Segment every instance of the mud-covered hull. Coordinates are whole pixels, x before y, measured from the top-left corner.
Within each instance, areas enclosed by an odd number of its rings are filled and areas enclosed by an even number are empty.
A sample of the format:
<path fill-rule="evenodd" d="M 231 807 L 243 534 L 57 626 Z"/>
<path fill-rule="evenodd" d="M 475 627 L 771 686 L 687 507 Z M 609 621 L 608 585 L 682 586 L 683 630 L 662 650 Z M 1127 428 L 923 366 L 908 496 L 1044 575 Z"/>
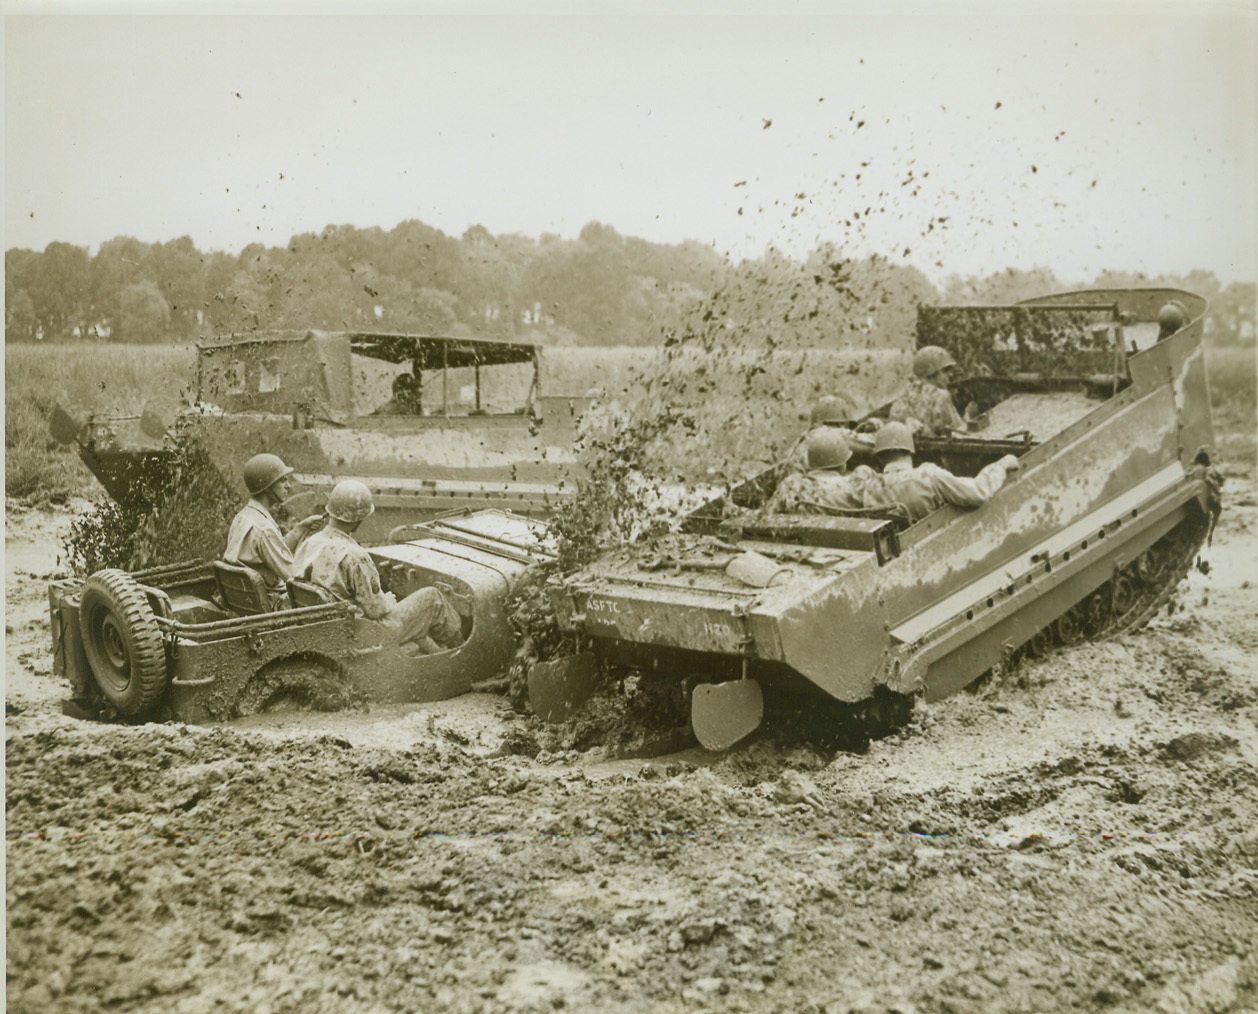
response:
<path fill-rule="evenodd" d="M 116 500 L 147 513 L 188 480 L 240 495 L 240 467 L 255 452 L 275 453 L 294 469 L 305 493 L 291 514 L 322 508 L 327 493 L 339 478 L 359 478 L 371 488 L 378 510 L 361 531 L 364 542 L 381 542 L 398 526 L 426 521 L 446 510 L 498 508 L 544 518 L 572 498 L 583 472 L 575 449 L 579 434 L 594 444 L 626 419 L 650 411 L 657 376 L 704 375 L 704 383 L 673 385 L 668 396 L 687 412 L 714 400 L 766 405 L 766 425 L 721 427 L 712 436 L 725 458 L 764 460 L 767 448 L 793 438 L 797 420 L 777 410 L 782 403 L 805 404 L 819 386 L 841 383 L 863 369 L 874 404 L 894 382 L 893 352 L 860 349 L 785 349 L 752 358 L 731 356 L 714 370 L 701 349 L 542 347 L 486 339 L 309 331 L 228 335 L 198 344 L 196 404 L 173 418 L 95 416 L 84 425 L 64 411 L 54 415 L 52 433 L 62 443 L 77 442 L 86 463 Z M 417 376 L 420 394 L 406 406 L 387 400 L 391 381 Z M 676 465 L 692 466 L 703 453 L 679 446 Z"/>
<path fill-rule="evenodd" d="M 109 496 L 121 505 L 148 511 L 155 507 L 157 492 L 168 485 L 175 459 L 173 452 L 163 449 L 101 449 L 89 443 L 78 447 L 80 458 L 96 478 Z"/>
<path fill-rule="evenodd" d="M 724 572 L 686 569 L 703 551 L 701 538 L 673 552 L 684 563 L 674 571 L 645 572 L 641 557 L 621 551 L 569 577 L 555 598 L 562 625 L 610 656 L 717 674 L 715 678 L 746 677 L 847 702 L 865 700 L 880 688 L 935 697 L 951 693 L 1060 625 L 1068 637 L 1085 624 L 1081 608 L 1104 591 L 1115 601 L 1091 624 L 1093 636 L 1128 628 L 1168 595 L 1207 535 L 1218 507 L 1201 328 L 1205 300 L 1174 289 L 1069 293 L 1007 311 L 1043 324 L 1043 334 L 1064 333 L 1076 317 L 1094 332 L 1105 326 L 1116 366 L 1108 378 L 1095 377 L 1096 364 L 1104 362 L 1100 338 L 1084 329 L 1080 347 L 1096 338 L 1097 348 L 1036 349 L 1050 366 L 1037 375 L 1018 371 L 1013 355 L 995 352 L 985 369 L 1002 382 L 1007 407 L 1019 389 L 1074 398 L 1073 385 L 1088 399 L 1056 431 L 1037 433 L 1023 445 L 1017 474 L 977 511 L 944 506 L 898 534 L 894 554 L 848 541 L 835 560 L 820 554 L 784 562 L 781 577 L 763 587 L 750 586 Z M 727 547 L 768 557 L 837 543 L 819 520 L 811 533 L 764 541 L 754 519 L 722 527 Z M 1152 340 L 1159 309 L 1173 298 L 1187 306 L 1189 323 L 1164 341 Z M 956 439 L 945 449 L 955 462 L 973 456 L 970 474 L 989 459 L 983 441 Z M 1016 346 L 1007 335 L 982 333 L 965 353 Z M 1129 354 L 1132 340 L 1144 346 Z"/>

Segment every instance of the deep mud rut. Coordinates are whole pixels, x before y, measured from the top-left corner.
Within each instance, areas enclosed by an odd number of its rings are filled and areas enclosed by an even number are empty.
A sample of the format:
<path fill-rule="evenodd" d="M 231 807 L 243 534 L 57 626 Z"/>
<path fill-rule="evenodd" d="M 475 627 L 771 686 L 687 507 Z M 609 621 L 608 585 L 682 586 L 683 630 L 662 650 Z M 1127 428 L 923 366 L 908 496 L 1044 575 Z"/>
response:
<path fill-rule="evenodd" d="M 11 1011 L 863 1011 L 1237 1011 L 1258 1008 L 1258 518 L 1252 465 L 1229 476 L 1224 516 L 1208 555 L 1213 573 L 1182 585 L 1175 610 L 1138 635 L 1063 651 L 916 714 L 909 726 L 858 755 L 759 740 L 720 756 L 691 751 L 635 760 L 570 750 L 490 695 L 365 713 L 270 715 L 223 727 L 88 725 L 62 717 L 46 639 L 46 586 L 68 516 L 8 506 L 6 605 L 7 1008 Z"/>

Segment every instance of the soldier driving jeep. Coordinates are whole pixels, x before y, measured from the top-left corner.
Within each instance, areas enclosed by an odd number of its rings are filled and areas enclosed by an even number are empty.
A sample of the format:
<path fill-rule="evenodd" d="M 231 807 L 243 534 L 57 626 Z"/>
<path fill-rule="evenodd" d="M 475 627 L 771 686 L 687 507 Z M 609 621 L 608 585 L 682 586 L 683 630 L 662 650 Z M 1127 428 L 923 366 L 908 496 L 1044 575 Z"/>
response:
<path fill-rule="evenodd" d="M 287 580 L 295 575 L 294 550 L 322 520 L 321 515 L 312 515 L 297 523 L 286 535 L 282 533 L 271 512 L 288 497 L 289 479 L 294 470 L 275 454 L 263 453 L 251 457 L 244 466 L 243 478 L 251 499 L 233 519 L 229 529 L 224 557 L 229 563 L 242 564 L 258 572 L 266 585 L 270 609 L 284 609 L 288 604 Z"/>

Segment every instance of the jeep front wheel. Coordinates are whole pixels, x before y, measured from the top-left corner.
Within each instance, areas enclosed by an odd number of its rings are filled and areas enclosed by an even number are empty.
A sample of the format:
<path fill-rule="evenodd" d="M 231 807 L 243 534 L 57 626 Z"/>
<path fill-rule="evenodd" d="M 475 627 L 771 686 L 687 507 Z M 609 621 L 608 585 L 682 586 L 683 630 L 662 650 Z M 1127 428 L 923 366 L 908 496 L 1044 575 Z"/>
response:
<path fill-rule="evenodd" d="M 83 585 L 80 604 L 80 625 L 85 652 L 90 668 L 103 695 L 126 718 L 138 716 L 155 705 L 168 683 L 165 655 L 161 634 L 145 593 L 125 571 L 107 568 L 94 574 Z"/>

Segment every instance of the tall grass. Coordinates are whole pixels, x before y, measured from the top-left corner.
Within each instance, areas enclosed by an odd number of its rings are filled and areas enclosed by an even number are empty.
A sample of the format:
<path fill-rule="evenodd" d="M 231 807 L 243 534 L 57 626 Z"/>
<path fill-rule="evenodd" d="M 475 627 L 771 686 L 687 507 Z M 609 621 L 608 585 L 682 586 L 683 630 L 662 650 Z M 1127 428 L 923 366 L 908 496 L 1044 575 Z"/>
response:
<path fill-rule="evenodd" d="M 1220 462 L 1227 468 L 1248 476 L 1252 481 L 1258 461 L 1258 359 L 1254 345 L 1240 346 L 1224 346 L 1206 345 L 1206 359 L 1211 398 L 1211 409 Z"/>
<path fill-rule="evenodd" d="M 57 403 L 81 419 L 91 411 L 135 415 L 146 406 L 171 419 L 194 378 L 195 350 L 184 346 L 72 345 L 5 345 L 5 495 L 41 501 L 64 502 L 68 497 L 92 492 L 95 482 L 72 446 L 59 446 L 49 433 L 48 419 Z"/>

